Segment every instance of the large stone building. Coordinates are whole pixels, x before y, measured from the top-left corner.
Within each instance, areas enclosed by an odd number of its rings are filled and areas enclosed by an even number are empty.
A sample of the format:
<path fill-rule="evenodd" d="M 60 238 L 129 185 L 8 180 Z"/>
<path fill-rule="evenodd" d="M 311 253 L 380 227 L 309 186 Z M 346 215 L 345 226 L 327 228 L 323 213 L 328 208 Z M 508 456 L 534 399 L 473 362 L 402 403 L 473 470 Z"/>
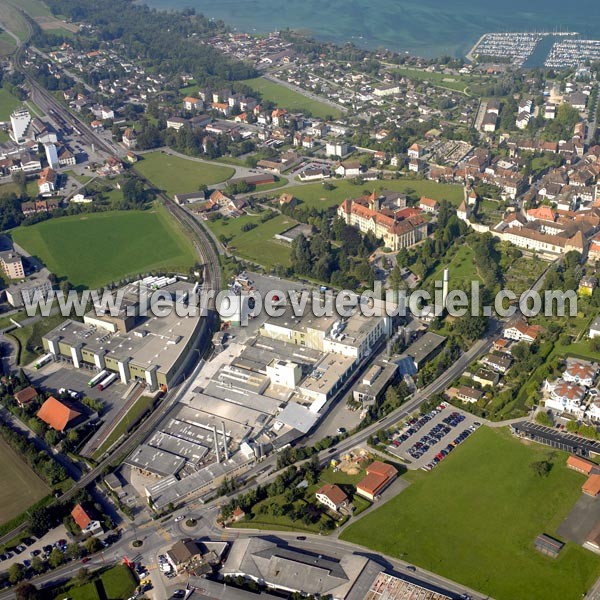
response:
<path fill-rule="evenodd" d="M 413 210 L 402 208 L 398 210 L 387 206 L 385 194 L 378 196 L 375 192 L 368 196 L 355 199 L 347 199 L 339 206 L 336 214 L 348 224 L 356 227 L 365 234 L 371 232 L 378 238 L 383 239 L 385 246 L 394 252 L 415 245 L 427 237 L 427 223 L 424 218 Z"/>

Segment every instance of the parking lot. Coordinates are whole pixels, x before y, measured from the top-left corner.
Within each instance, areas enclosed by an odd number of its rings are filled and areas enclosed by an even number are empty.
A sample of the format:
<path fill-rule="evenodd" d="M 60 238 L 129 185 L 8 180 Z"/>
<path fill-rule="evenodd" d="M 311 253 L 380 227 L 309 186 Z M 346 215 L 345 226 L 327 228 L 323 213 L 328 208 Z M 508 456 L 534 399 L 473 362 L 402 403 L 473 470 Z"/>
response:
<path fill-rule="evenodd" d="M 408 469 L 417 469 L 422 468 L 429 470 L 434 467 L 446 457 L 454 448 L 467 439 L 470 435 L 480 424 L 474 416 L 450 405 L 443 403 L 430 413 L 408 420 L 391 438 L 387 450 L 407 463 Z"/>

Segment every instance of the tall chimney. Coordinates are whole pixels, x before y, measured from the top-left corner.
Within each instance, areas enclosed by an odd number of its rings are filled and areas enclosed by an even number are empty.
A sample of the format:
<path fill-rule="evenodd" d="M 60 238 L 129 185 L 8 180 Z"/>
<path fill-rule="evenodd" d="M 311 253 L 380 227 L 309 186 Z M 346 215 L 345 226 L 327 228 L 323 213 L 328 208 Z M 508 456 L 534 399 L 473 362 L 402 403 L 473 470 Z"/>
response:
<path fill-rule="evenodd" d="M 449 268 L 445 268 L 443 273 L 443 277 L 442 300 L 442 308 L 445 309 L 447 308 L 446 303 L 447 305 L 447 298 L 449 290 Z"/>
<path fill-rule="evenodd" d="M 224 450 L 225 460 L 228 460 L 229 458 L 227 442 L 227 439 L 225 425 L 224 421 L 221 422 L 222 430 L 223 442 L 224 446 Z"/>
<path fill-rule="evenodd" d="M 219 462 L 220 464 L 221 460 L 218 444 L 218 442 L 217 431 L 215 426 L 212 427 L 213 432 L 214 444 L 215 448 L 215 452 L 218 464 Z"/>

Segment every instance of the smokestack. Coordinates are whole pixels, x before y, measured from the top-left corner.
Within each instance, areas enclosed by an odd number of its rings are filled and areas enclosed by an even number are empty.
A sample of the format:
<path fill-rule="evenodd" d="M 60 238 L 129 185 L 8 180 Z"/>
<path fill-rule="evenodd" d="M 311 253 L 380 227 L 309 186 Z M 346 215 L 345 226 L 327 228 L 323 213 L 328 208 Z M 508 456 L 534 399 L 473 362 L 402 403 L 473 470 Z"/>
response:
<path fill-rule="evenodd" d="M 221 423 L 224 448 L 225 461 L 229 459 L 229 457 L 227 443 L 227 439 L 224 420 Z"/>
<path fill-rule="evenodd" d="M 221 460 L 218 444 L 218 442 L 217 431 L 215 426 L 212 427 L 213 432 L 214 444 L 215 448 L 215 452 L 218 464 L 219 462 L 220 464 Z"/>
<path fill-rule="evenodd" d="M 449 290 L 449 268 L 445 268 L 443 273 L 443 277 L 442 300 L 442 309 L 446 309 L 447 298 Z"/>

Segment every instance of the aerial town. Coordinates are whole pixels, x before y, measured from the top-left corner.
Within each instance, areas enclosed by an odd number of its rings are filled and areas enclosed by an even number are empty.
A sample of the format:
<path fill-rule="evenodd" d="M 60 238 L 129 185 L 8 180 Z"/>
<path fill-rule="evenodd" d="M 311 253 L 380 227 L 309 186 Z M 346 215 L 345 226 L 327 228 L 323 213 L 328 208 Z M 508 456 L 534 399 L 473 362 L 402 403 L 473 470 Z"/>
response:
<path fill-rule="evenodd" d="M 428 58 L 319 41 L 290 30 L 248 34 L 191 10 L 163 12 L 121 0 L 99 7 L 90 0 L 27 0 L 21 8 L 0 0 L 0 360 L 0 450 L 5 468 L 0 496 L 0 599 L 176 599 L 484 600 L 600 598 L 600 41 L 572 31 L 485 33 L 464 57 Z M 458 294 L 477 309 L 456 313 L 451 307 Z M 406 295 L 420 296 L 421 305 L 402 311 Z M 557 291 L 572 311 L 553 310 Z"/>

